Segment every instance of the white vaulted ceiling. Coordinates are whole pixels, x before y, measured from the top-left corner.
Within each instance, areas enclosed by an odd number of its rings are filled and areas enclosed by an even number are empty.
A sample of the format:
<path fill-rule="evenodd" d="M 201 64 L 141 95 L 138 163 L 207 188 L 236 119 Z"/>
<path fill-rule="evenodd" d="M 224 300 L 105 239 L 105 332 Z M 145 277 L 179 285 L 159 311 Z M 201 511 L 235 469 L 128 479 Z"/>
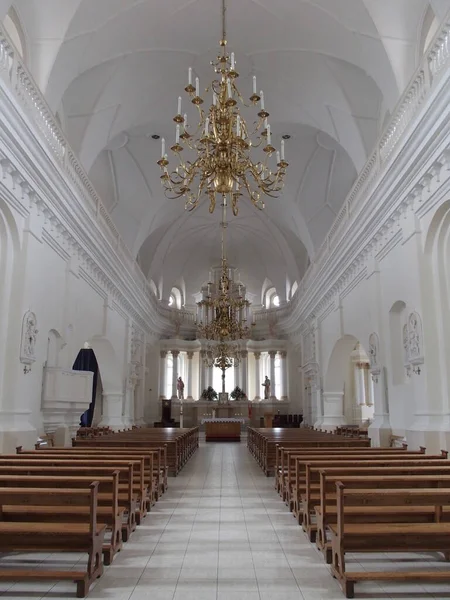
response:
<path fill-rule="evenodd" d="M 161 145 L 150 137 L 154 132 L 173 141 L 177 96 L 184 96 L 188 67 L 192 66 L 204 89 L 214 76 L 208 61 L 215 59 L 220 33 L 220 0 L 17 0 L 14 5 L 25 28 L 30 66 L 52 109 L 60 114 L 66 132 L 127 244 L 137 257 L 145 273 L 159 285 L 162 297 L 167 298 L 172 286 L 183 280 L 187 287 L 187 303 L 207 277 L 208 268 L 219 260 L 218 214 L 210 215 L 205 205 L 186 215 L 182 201 L 169 201 L 162 195 L 156 163 Z M 230 259 L 251 291 L 259 295 L 265 278 L 270 280 L 282 297 L 287 281 L 299 280 L 322 242 L 359 171 L 364 164 L 386 118 L 395 105 L 415 67 L 422 24 L 430 3 L 423 0 L 228 0 L 228 45 L 236 54 L 240 76 L 237 84 L 245 98 L 251 94 L 251 75 L 257 75 L 258 89 L 263 89 L 277 146 L 283 132 L 293 135 L 287 146 L 290 168 L 283 196 L 276 200 L 268 199 L 264 213 L 243 205 L 237 218 L 231 218 L 229 247 Z M 438 19 L 450 8 L 450 0 L 432 0 L 431 5 Z M 6 10 L 10 2 L 0 0 L 0 10 Z"/>

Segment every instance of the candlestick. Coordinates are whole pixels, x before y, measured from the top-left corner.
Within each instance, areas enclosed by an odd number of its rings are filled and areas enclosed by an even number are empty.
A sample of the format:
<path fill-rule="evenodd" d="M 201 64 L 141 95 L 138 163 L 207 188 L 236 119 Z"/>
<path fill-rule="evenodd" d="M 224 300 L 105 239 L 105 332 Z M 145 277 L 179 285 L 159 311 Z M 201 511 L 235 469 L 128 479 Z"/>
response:
<path fill-rule="evenodd" d="M 256 82 L 256 76 L 253 76 L 253 95 L 256 95 L 256 89 L 257 91 Z"/>
<path fill-rule="evenodd" d="M 179 144 L 180 136 L 180 126 L 178 123 L 176 126 L 176 144 Z"/>
<path fill-rule="evenodd" d="M 280 160 L 280 153 L 278 150 L 276 154 L 277 163 L 278 165 L 281 161 Z"/>
<path fill-rule="evenodd" d="M 240 129 L 241 131 L 240 122 L 240 117 L 241 116 L 237 115 L 236 120 L 236 134 L 239 138 L 240 134 Z"/>
<path fill-rule="evenodd" d="M 263 91 L 260 91 L 260 96 L 261 110 L 265 110 L 264 95 Z"/>
<path fill-rule="evenodd" d="M 165 138 L 162 138 L 161 143 L 161 155 L 163 159 L 165 155 Z"/>
<path fill-rule="evenodd" d="M 196 97 L 199 97 L 199 79 L 200 78 L 196 77 Z"/>
<path fill-rule="evenodd" d="M 178 98 L 178 104 L 177 115 L 180 115 L 181 113 L 181 106 L 182 100 L 181 96 L 179 97 Z"/>
<path fill-rule="evenodd" d="M 184 127 L 186 131 L 187 123 L 187 115 L 185 112 L 184 117 Z"/>
<path fill-rule="evenodd" d="M 189 67 L 188 74 L 188 81 L 189 85 L 192 85 L 192 69 L 193 68 Z"/>
<path fill-rule="evenodd" d="M 283 138 L 281 141 L 281 160 L 285 161 L 285 142 Z"/>
<path fill-rule="evenodd" d="M 234 71 L 235 67 L 235 55 L 233 51 L 231 54 L 231 70 Z"/>
<path fill-rule="evenodd" d="M 227 85 L 228 97 L 231 98 L 232 96 L 231 85 L 231 81 L 229 80 L 227 81 Z"/>
<path fill-rule="evenodd" d="M 271 145 L 271 127 L 269 123 L 267 126 L 267 145 Z"/>
<path fill-rule="evenodd" d="M 209 134 L 209 122 L 210 122 L 209 118 L 206 118 L 205 121 L 205 131 L 204 129 L 205 136 L 208 136 Z"/>
<path fill-rule="evenodd" d="M 213 106 L 216 106 L 217 104 L 217 95 L 215 91 L 213 91 Z"/>

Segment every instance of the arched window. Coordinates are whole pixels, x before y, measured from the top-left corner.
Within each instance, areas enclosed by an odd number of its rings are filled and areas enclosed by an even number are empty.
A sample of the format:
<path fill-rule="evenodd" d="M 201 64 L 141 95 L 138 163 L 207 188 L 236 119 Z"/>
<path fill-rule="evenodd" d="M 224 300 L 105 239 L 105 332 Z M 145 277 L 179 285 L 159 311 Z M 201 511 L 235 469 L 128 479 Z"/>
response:
<path fill-rule="evenodd" d="M 155 296 L 158 297 L 158 295 L 157 288 L 155 283 L 152 278 L 150 281 L 150 289 Z"/>
<path fill-rule="evenodd" d="M 26 60 L 26 55 L 25 38 L 21 24 L 18 16 L 16 12 L 12 6 L 8 12 L 3 21 L 3 25 L 14 46 L 17 50 L 23 60 Z"/>
<path fill-rule="evenodd" d="M 171 291 L 171 295 L 169 299 L 169 306 L 176 308 L 181 309 L 182 305 L 182 295 L 180 289 L 176 287 L 173 287 Z"/>
<path fill-rule="evenodd" d="M 423 23 L 422 28 L 420 39 L 420 56 L 425 53 L 434 37 L 435 36 L 439 26 L 439 20 L 436 16 L 431 5 L 428 5 L 427 11 L 426 11 Z"/>
<path fill-rule="evenodd" d="M 228 394 L 232 392 L 235 386 L 235 370 L 233 366 L 225 370 L 225 390 Z M 222 372 L 218 367 L 213 367 L 213 380 L 212 384 L 214 389 L 217 393 L 222 392 Z"/>
<path fill-rule="evenodd" d="M 166 393 L 165 391 L 166 398 L 171 398 L 172 396 L 172 388 L 173 366 L 173 357 L 170 351 L 167 355 L 166 362 Z"/>
<path fill-rule="evenodd" d="M 280 399 L 281 397 L 281 358 L 279 353 L 277 351 L 277 353 L 274 360 L 275 374 L 275 382 L 272 382 L 272 385 L 274 385 L 275 394 L 276 398 Z"/>
<path fill-rule="evenodd" d="M 267 309 L 279 306 L 280 303 L 275 286 L 271 288 L 266 291 L 265 301 L 265 305 L 266 309 Z"/>
<path fill-rule="evenodd" d="M 298 283 L 299 282 L 295 281 L 292 286 L 291 291 L 291 299 L 295 294 L 298 288 Z"/>

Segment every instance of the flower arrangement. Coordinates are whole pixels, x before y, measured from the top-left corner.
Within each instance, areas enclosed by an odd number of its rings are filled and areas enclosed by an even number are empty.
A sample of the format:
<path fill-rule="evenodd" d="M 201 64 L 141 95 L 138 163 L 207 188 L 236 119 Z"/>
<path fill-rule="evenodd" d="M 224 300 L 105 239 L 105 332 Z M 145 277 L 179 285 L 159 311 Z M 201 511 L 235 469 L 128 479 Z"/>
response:
<path fill-rule="evenodd" d="M 212 386 L 210 386 L 206 389 L 204 389 L 201 395 L 201 398 L 206 400 L 211 401 L 217 400 L 218 396 L 217 392 L 214 390 Z"/>
<path fill-rule="evenodd" d="M 247 397 L 246 393 L 239 387 L 237 385 L 231 393 L 230 396 L 233 400 L 245 400 Z"/>

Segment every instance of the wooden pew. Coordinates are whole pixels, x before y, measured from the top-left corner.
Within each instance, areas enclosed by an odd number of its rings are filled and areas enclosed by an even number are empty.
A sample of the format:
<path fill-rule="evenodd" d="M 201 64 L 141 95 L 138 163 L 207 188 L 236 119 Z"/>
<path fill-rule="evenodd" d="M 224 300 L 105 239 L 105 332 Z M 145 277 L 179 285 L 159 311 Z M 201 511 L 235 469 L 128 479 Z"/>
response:
<path fill-rule="evenodd" d="M 279 454 L 281 461 L 280 469 L 284 470 L 278 475 L 279 479 L 280 492 L 284 500 L 289 505 L 293 487 L 296 479 L 296 461 L 297 457 L 315 456 L 333 459 L 341 458 L 362 456 L 366 455 L 367 457 L 382 455 L 386 457 L 403 456 L 414 456 L 419 457 L 425 455 L 425 448 L 423 447 L 418 451 L 408 451 L 404 448 L 398 449 L 370 448 L 345 448 L 333 449 L 327 448 L 307 449 L 297 448 L 283 448 L 279 450 Z"/>
<path fill-rule="evenodd" d="M 103 573 L 102 550 L 105 526 L 97 522 L 97 504 L 98 482 L 93 482 L 90 486 L 83 489 L 30 488 L 20 488 L 8 487 L 0 488 L 0 507 L 29 506 L 58 507 L 65 506 L 89 506 L 89 522 L 83 523 L 69 521 L 51 523 L 10 521 L 0 520 L 0 552 L 7 552 L 80 552 L 89 554 L 86 570 L 66 571 L 47 569 L 43 566 L 38 570 L 30 569 L 25 562 L 24 567 L 0 567 L 0 581 L 67 580 L 75 581 L 77 585 L 77 597 L 82 598 L 87 596 L 91 583 Z"/>
<path fill-rule="evenodd" d="M 283 495 L 284 485 L 285 480 L 289 478 L 289 455 L 303 453 L 320 454 L 324 453 L 337 452 L 327 447 L 310 449 L 302 447 L 300 443 L 286 447 L 280 443 L 276 447 L 275 482 L 275 487 L 280 495 Z M 344 455 L 356 453 L 363 451 L 368 452 L 390 454 L 400 454 L 407 451 L 407 444 L 403 444 L 401 448 L 376 448 L 368 447 L 364 448 L 346 447 L 341 447 L 338 451 L 340 455 Z M 416 454 L 424 454 L 426 450 L 425 447 L 421 447 L 419 451 L 413 452 Z"/>
<path fill-rule="evenodd" d="M 249 437 L 248 445 L 250 450 L 267 476 L 274 474 L 276 463 L 276 448 L 279 443 L 285 446 L 301 446 L 305 448 L 324 447 L 336 448 L 348 446 L 353 447 L 370 447 L 370 439 L 353 437 L 338 436 L 330 433 L 299 429 L 254 429 L 250 428 L 248 433 Z"/>
<path fill-rule="evenodd" d="M 352 475 L 350 469 L 344 473 L 330 475 L 326 469 L 320 471 L 320 483 L 319 504 L 315 506 L 317 529 L 316 543 L 317 547 L 323 554 L 327 563 L 331 565 L 331 544 L 327 539 L 327 526 L 337 522 L 337 508 L 336 483 L 340 481 L 352 488 L 391 488 L 450 487 L 450 466 L 439 468 L 418 467 L 417 474 L 413 474 L 414 468 L 404 472 L 400 469 L 390 469 L 398 473 L 389 475 L 373 473 L 381 473 L 382 469 L 369 469 L 365 475 Z M 428 507 L 423 507 L 423 511 L 413 510 L 403 507 L 400 512 L 397 506 L 391 509 L 375 507 L 371 508 L 347 507 L 346 512 L 346 519 L 350 522 L 360 522 L 365 519 L 371 522 L 380 522 L 391 521 L 395 518 L 405 522 L 433 520 L 434 512 Z M 443 515 L 443 520 L 448 520 L 450 514 L 446 511 Z M 424 474 L 423 469 L 425 469 L 428 474 Z"/>
<path fill-rule="evenodd" d="M 439 465 L 445 464 L 445 455 L 431 455 L 418 457 L 414 455 L 405 455 L 389 457 L 378 455 L 371 458 L 366 456 L 358 457 L 353 457 L 347 460 L 336 460 L 329 458 L 298 457 L 295 459 L 296 465 L 296 473 L 295 482 L 293 487 L 291 500 L 294 514 L 299 521 L 303 521 L 303 515 L 301 501 L 301 494 L 305 492 L 306 488 L 306 465 L 308 464 L 312 467 L 326 468 L 331 467 L 348 467 L 352 466 L 373 467 L 406 466 L 413 464 L 414 466 Z M 317 482 L 319 478 L 317 474 Z"/>
<path fill-rule="evenodd" d="M 24 450 L 22 446 L 18 446 L 16 449 L 17 454 L 25 455 L 38 454 L 44 459 L 47 453 L 57 453 L 75 456 L 76 453 L 80 453 L 98 456 L 119 455 L 125 458 L 129 458 L 134 454 L 139 454 L 143 456 L 150 455 L 153 462 L 153 473 L 151 494 L 153 498 L 153 503 L 157 501 L 161 494 L 165 492 L 167 488 L 167 478 L 168 472 L 166 451 L 166 447 L 159 447 L 151 449 L 127 447 L 106 448 L 102 446 L 87 447 L 41 448 L 34 450 Z"/>
<path fill-rule="evenodd" d="M 139 501 L 139 509 L 137 512 L 137 517 L 138 521 L 145 517 L 152 504 L 153 488 L 153 453 L 145 450 L 137 450 L 130 453 L 120 453 L 120 449 L 115 452 L 102 453 L 101 451 L 87 452 L 74 449 L 67 451 L 57 448 L 44 451 L 21 451 L 17 456 L 29 461 L 45 459 L 54 459 L 69 460 L 72 458 L 75 460 L 98 461 L 100 457 L 108 461 L 119 460 L 123 460 L 126 456 L 126 460 L 143 462 L 140 471 L 144 475 L 140 480 L 136 480 L 133 486 L 134 491 Z"/>
<path fill-rule="evenodd" d="M 295 507 L 294 513 L 297 517 L 302 516 L 303 520 L 303 527 L 305 531 L 309 531 L 310 527 L 310 515 L 314 513 L 314 503 L 318 498 L 318 493 L 320 486 L 320 471 L 329 460 L 328 465 L 332 466 L 335 456 L 327 455 L 318 455 L 309 457 L 304 464 L 305 472 L 303 492 L 301 490 L 302 486 L 299 480 L 299 485 L 298 494 L 300 498 L 300 507 Z M 421 453 L 408 452 L 399 454 L 385 454 L 381 451 L 376 453 L 363 453 L 356 455 L 342 455 L 340 461 L 346 461 L 346 467 L 351 468 L 358 465 L 358 462 L 362 460 L 379 461 L 387 461 L 393 465 L 397 464 L 399 460 L 408 464 L 412 461 L 414 464 L 418 461 L 431 461 L 443 459 L 446 460 L 448 456 L 447 451 L 441 451 L 441 455 L 427 456 Z M 299 458 L 303 461 L 306 455 L 300 456 L 296 454 L 293 458 L 297 461 Z M 312 542 L 315 539 L 310 538 Z M 296 473 L 298 473 L 298 467 Z"/>
<path fill-rule="evenodd" d="M 129 460 L 109 459 L 83 457 L 80 459 L 71 458 L 67 456 L 64 458 L 53 457 L 43 458 L 37 457 L 31 461 L 31 456 L 26 460 L 17 455 L 0 455 L 0 467 L 21 466 L 33 465 L 44 467 L 75 467 L 80 468 L 87 467 L 90 469 L 108 467 L 114 470 L 122 468 L 128 469 L 131 464 L 133 468 L 133 486 L 131 499 L 128 488 L 126 490 L 119 482 L 119 506 L 124 507 L 132 507 L 129 515 L 130 529 L 132 532 L 141 521 L 142 514 L 141 509 L 141 501 L 135 491 L 137 486 L 141 491 L 144 484 L 144 460 Z"/>
<path fill-rule="evenodd" d="M 127 431 L 111 433 L 97 438 L 79 439 L 73 440 L 73 446 L 90 446 L 95 445 L 124 447 L 129 446 L 142 446 L 146 447 L 166 445 L 169 469 L 171 474 L 176 475 L 190 457 L 198 447 L 198 427 L 189 429 L 169 428 L 164 429 L 146 428 L 139 428 Z"/>
<path fill-rule="evenodd" d="M 426 488 L 410 489 L 353 489 L 345 487 L 341 481 L 336 484 L 337 502 L 337 523 L 329 525 L 332 549 L 332 573 L 338 580 L 347 598 L 354 598 L 354 583 L 361 581 L 390 581 L 450 582 L 450 568 L 443 571 L 423 570 L 401 571 L 379 570 L 372 572 L 350 572 L 346 570 L 345 557 L 346 553 L 366 552 L 374 553 L 395 552 L 442 552 L 446 560 L 450 559 L 449 545 L 450 533 L 450 523 L 441 522 L 440 517 L 442 507 L 450 507 L 450 489 L 430 489 Z M 436 518 L 435 522 L 417 523 L 372 523 L 368 522 L 356 523 L 347 523 L 345 509 L 345 507 L 393 507 L 430 506 L 435 508 Z"/>

